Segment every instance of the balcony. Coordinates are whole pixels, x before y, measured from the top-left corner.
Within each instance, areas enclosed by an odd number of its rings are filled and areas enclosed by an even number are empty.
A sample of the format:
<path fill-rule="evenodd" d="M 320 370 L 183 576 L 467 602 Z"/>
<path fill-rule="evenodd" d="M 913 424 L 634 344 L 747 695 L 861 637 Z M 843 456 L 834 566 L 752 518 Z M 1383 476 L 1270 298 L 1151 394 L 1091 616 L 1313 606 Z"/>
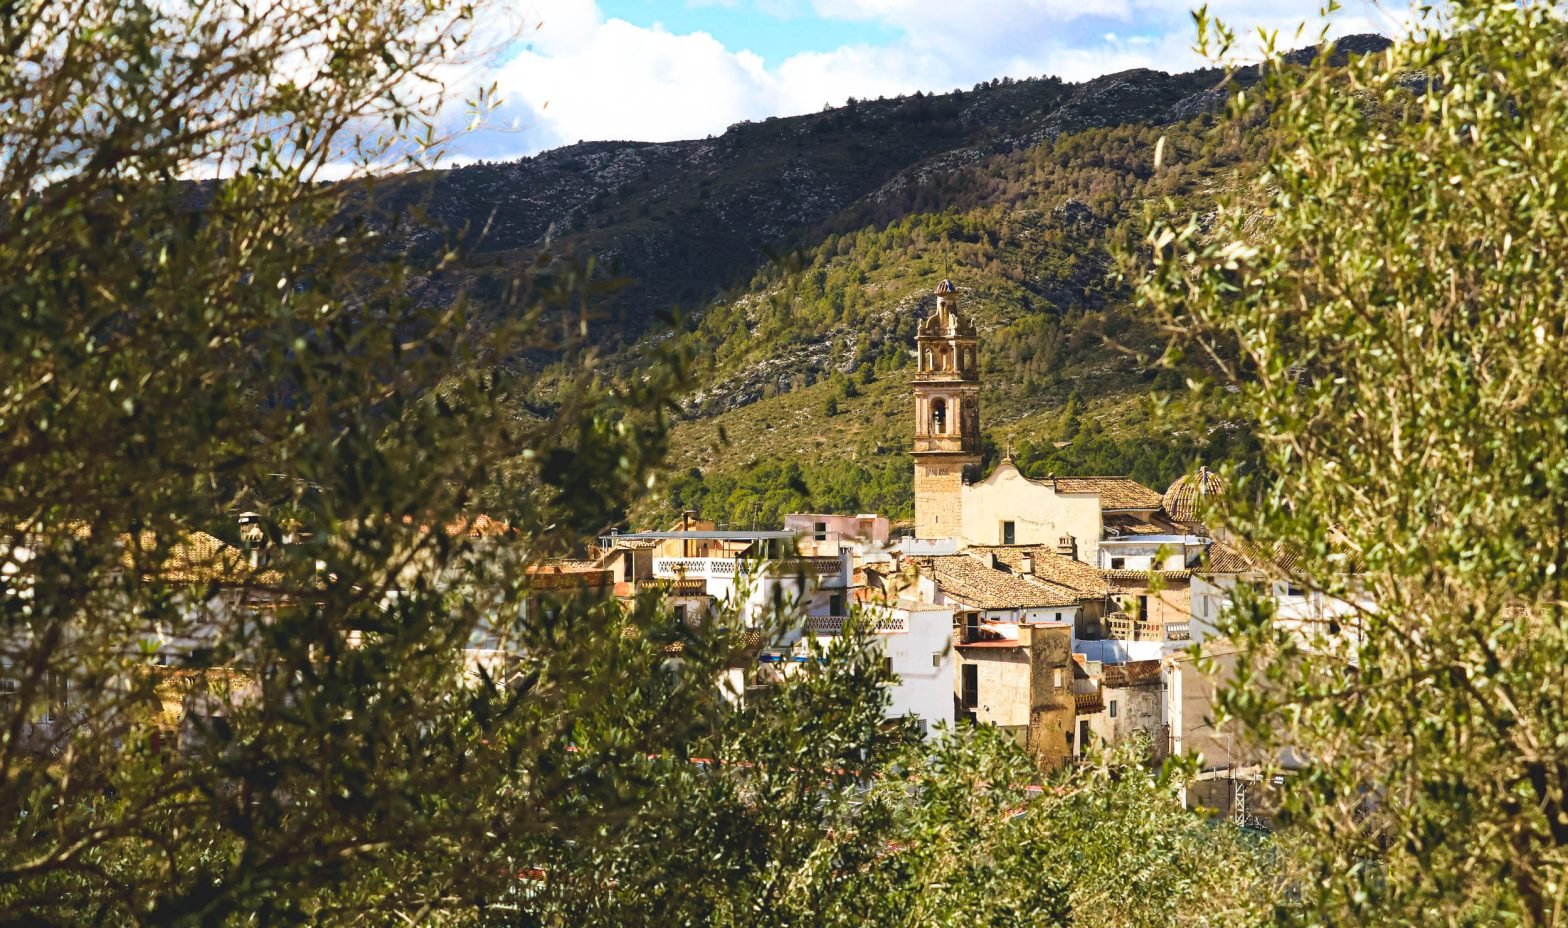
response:
<path fill-rule="evenodd" d="M 668 577 L 648 580 L 642 580 L 636 581 L 635 590 L 640 593 L 648 590 L 653 590 L 672 596 L 703 596 L 707 594 L 706 583 L 700 578 L 683 577 L 679 578 Z"/>
<path fill-rule="evenodd" d="M 1183 641 L 1190 640 L 1190 622 L 1170 623 L 1146 622 L 1124 617 L 1109 617 L 1105 623 L 1108 638 L 1116 640 L 1131 641 Z"/>
<path fill-rule="evenodd" d="M 718 579 L 725 580 L 754 573 L 762 566 L 767 576 L 780 577 L 802 574 L 818 577 L 837 576 L 841 574 L 841 560 L 835 557 L 795 557 L 774 561 L 768 561 L 733 558 L 655 558 L 653 565 L 653 574 L 660 578 Z"/>
<path fill-rule="evenodd" d="M 810 616 L 805 619 L 804 626 L 806 632 L 818 635 L 837 635 L 842 633 L 845 627 L 852 619 L 847 616 Z M 882 635 L 903 634 L 908 632 L 907 616 L 886 616 L 869 623 L 869 629 L 872 633 Z"/>
<path fill-rule="evenodd" d="M 1097 687 L 1093 692 L 1078 692 L 1074 693 L 1075 709 L 1075 715 L 1092 715 L 1100 712 L 1105 708 L 1101 692 Z"/>

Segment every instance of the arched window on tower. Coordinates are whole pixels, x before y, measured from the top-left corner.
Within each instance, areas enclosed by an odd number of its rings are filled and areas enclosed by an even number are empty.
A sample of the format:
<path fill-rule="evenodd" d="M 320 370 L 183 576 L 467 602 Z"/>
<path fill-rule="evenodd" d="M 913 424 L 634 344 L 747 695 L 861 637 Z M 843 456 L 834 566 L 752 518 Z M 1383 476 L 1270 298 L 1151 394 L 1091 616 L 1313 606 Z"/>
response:
<path fill-rule="evenodd" d="M 946 434 L 947 414 L 946 402 L 939 398 L 933 400 L 931 405 L 932 434 Z"/>
<path fill-rule="evenodd" d="M 947 371 L 952 369 L 952 361 L 950 349 L 944 345 L 939 351 L 939 356 L 940 370 Z"/>
<path fill-rule="evenodd" d="M 928 371 L 933 370 L 933 352 L 928 348 L 924 353 L 924 363 L 923 370 Z"/>

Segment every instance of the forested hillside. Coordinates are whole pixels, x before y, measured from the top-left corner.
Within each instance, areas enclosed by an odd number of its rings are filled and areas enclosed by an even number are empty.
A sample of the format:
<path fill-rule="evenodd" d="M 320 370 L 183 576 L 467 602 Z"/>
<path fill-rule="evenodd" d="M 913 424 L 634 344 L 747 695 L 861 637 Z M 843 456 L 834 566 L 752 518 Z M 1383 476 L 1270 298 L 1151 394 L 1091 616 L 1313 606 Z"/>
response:
<path fill-rule="evenodd" d="M 931 288 L 944 276 L 953 278 L 982 335 L 982 412 L 990 459 L 1011 451 L 1028 473 L 1125 473 L 1159 487 L 1197 460 L 1245 453 L 1246 438 L 1182 399 L 1174 416 L 1155 422 L 1151 405 L 1182 384 L 1148 362 L 1163 340 L 1130 306 L 1125 278 L 1140 269 L 1118 266 L 1114 254 L 1137 253 L 1153 218 L 1203 213 L 1215 193 L 1252 178 L 1265 140 L 1260 133 L 1216 128 L 1215 113 L 1233 89 L 1256 81 L 1255 70 L 1230 75 L 1214 70 L 1175 75 L 1140 69 L 1070 86 L 1054 78 L 991 82 L 953 93 L 847 103 L 817 114 L 738 124 L 719 137 L 680 143 L 582 143 L 511 164 L 481 164 L 397 180 L 381 192 L 386 202 L 459 230 L 460 257 L 417 281 L 433 300 L 464 290 L 484 313 L 506 314 L 524 292 L 563 270 L 591 263 L 595 276 L 615 283 L 592 305 L 588 320 L 606 377 L 635 372 L 655 348 L 682 348 L 696 360 L 696 382 L 674 436 L 670 471 L 631 516 L 642 523 L 690 506 L 726 523 L 770 525 L 789 509 L 881 511 L 897 519 L 910 515 L 908 368 L 915 322 L 929 309 Z M 415 255 L 433 254 L 438 244 L 413 226 L 398 227 L 392 239 Z M 1342 39 L 1339 49 L 1363 54 L 1387 46 L 1379 36 Z"/>
<path fill-rule="evenodd" d="M 761 268 L 741 295 L 712 305 L 683 340 L 703 365 L 704 388 L 691 398 L 675 450 L 676 474 L 659 501 L 660 516 L 686 505 L 722 520 L 767 525 L 792 508 L 878 512 L 906 518 L 912 505 L 908 451 L 913 419 L 907 390 L 915 324 L 932 306 L 930 292 L 943 275 L 953 279 L 982 333 L 983 411 L 990 459 L 1010 450 L 1029 473 L 1126 473 L 1160 488 L 1197 460 L 1230 456 L 1245 439 L 1180 399 L 1175 429 L 1152 419 L 1152 398 L 1182 385 L 1150 364 L 1162 338 L 1131 310 L 1113 251 L 1137 252 L 1152 217 L 1203 211 L 1207 198 L 1255 163 L 1259 139 L 1211 132 L 1212 117 L 1202 113 L 1176 123 L 1087 129 L 939 174 L 901 192 L 904 207 L 868 202 L 849 212 L 892 208 L 903 215 L 886 223 L 846 216 L 853 231 L 828 233 L 819 244 Z M 1153 150 L 1163 137 L 1162 164 L 1156 171 Z"/>

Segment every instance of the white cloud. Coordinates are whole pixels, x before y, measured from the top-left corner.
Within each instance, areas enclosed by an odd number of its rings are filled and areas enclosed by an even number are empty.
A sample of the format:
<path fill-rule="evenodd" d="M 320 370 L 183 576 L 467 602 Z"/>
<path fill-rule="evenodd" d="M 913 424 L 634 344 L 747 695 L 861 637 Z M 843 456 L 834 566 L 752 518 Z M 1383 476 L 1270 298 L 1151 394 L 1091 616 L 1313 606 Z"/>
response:
<path fill-rule="evenodd" d="M 817 16 L 874 21 L 900 37 L 885 45 L 847 45 L 828 52 L 801 52 L 770 66 L 751 52 L 731 50 L 706 33 L 680 34 L 603 17 L 592 0 L 539 0 L 510 4 L 502 19 L 529 24 L 526 47 L 514 49 L 491 65 L 452 74 L 451 87 L 474 86 L 494 80 L 508 104 L 491 122 L 508 130 L 479 132 L 457 149 L 465 157 L 511 157 L 581 140 L 626 139 L 662 141 L 716 134 L 735 121 L 813 111 L 851 96 L 872 98 L 917 90 L 944 91 L 1001 76 L 1020 77 L 1051 74 L 1075 81 L 1139 66 L 1177 72 L 1203 64 L 1192 50 L 1193 28 L 1186 0 L 967 0 L 956 14 L 954 0 L 812 0 Z M 1297 24 L 1317 21 L 1318 0 L 1216 0 L 1210 12 L 1248 33 L 1260 28 L 1281 30 L 1281 44 L 1292 45 Z M 1398 22 L 1363 0 L 1335 18 L 1335 34 L 1396 30 Z M 1247 40 L 1242 51 L 1256 50 L 1256 41 Z"/>

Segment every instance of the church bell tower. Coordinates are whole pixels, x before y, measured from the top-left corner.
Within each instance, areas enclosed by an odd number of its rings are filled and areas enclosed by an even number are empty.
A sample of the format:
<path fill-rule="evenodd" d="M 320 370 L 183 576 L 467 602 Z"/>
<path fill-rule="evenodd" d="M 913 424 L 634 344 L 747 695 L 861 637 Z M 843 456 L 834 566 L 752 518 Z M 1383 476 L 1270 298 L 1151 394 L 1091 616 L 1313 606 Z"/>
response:
<path fill-rule="evenodd" d="M 917 331 L 917 373 L 912 382 L 915 403 L 914 482 L 916 537 L 922 539 L 962 537 L 962 489 L 967 478 L 975 475 L 981 460 L 978 345 L 974 324 L 959 314 L 957 291 L 951 282 L 945 279 L 936 287 L 937 309 L 919 323 Z"/>

